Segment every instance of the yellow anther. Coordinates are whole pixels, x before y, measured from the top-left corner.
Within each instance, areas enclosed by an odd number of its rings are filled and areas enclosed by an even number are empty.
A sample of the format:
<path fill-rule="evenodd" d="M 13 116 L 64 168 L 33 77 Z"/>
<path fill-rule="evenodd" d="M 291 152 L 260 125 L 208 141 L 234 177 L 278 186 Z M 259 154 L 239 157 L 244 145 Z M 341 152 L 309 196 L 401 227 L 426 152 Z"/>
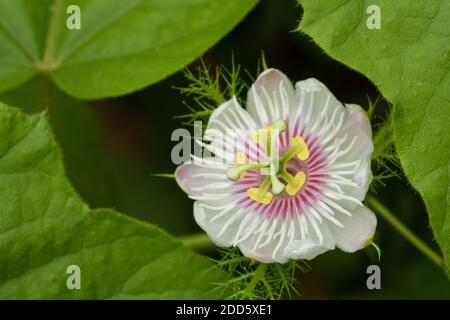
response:
<path fill-rule="evenodd" d="M 272 125 L 262 128 L 260 128 L 253 132 L 251 136 L 252 141 L 256 144 L 260 143 L 262 144 L 266 144 L 270 139 L 270 138 L 272 131 Z"/>
<path fill-rule="evenodd" d="M 265 205 L 267 205 L 271 203 L 273 197 L 272 193 L 271 193 L 267 191 L 265 193 L 261 194 L 261 192 L 260 188 L 249 188 L 247 191 L 247 195 L 253 200 L 261 203 Z"/>
<path fill-rule="evenodd" d="M 300 150 L 297 154 L 297 157 L 301 160 L 306 160 L 308 159 L 310 155 L 308 147 L 306 143 L 303 138 L 304 137 L 298 136 L 297 136 L 293 138 L 291 142 L 291 145 L 296 145 L 300 146 Z"/>
<path fill-rule="evenodd" d="M 236 167 L 242 165 L 248 164 L 249 162 L 249 160 L 247 154 L 244 152 L 238 152 L 234 154 L 234 166 Z M 240 177 L 241 179 L 245 177 L 246 173 L 246 171 L 244 171 L 240 173 Z"/>
<path fill-rule="evenodd" d="M 306 180 L 306 176 L 305 173 L 300 171 L 300 172 L 297 173 L 294 178 L 295 181 L 292 183 L 288 183 L 286 186 L 286 192 L 291 196 L 295 195 L 303 186 L 304 185 Z"/>

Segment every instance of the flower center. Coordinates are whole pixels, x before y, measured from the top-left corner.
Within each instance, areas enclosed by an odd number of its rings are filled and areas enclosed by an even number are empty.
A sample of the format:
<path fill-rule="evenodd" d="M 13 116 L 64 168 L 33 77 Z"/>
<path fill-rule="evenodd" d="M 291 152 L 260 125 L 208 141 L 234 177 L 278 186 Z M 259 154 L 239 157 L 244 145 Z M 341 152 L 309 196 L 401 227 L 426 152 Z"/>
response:
<path fill-rule="evenodd" d="M 260 170 L 264 169 L 267 176 L 263 180 L 259 187 L 252 187 L 247 190 L 247 194 L 252 200 L 266 205 L 271 203 L 274 194 L 281 195 L 285 192 L 290 196 L 294 196 L 299 192 L 306 182 L 306 174 L 296 165 L 293 173 L 292 167 L 288 172 L 288 165 L 291 161 L 295 157 L 302 161 L 307 160 L 310 155 L 308 147 L 302 136 L 299 135 L 291 139 L 289 148 L 279 159 L 279 152 L 273 148 L 274 139 L 278 139 L 280 133 L 284 132 L 286 128 L 286 123 L 282 120 L 278 120 L 267 127 L 256 130 L 252 135 L 252 141 L 263 147 L 266 151 L 268 161 L 262 162 L 250 163 L 248 155 L 243 152 L 235 153 L 234 166 L 226 171 L 229 179 L 235 181 L 245 177 L 247 170 Z M 279 178 L 285 181 L 285 184 L 281 182 Z"/>

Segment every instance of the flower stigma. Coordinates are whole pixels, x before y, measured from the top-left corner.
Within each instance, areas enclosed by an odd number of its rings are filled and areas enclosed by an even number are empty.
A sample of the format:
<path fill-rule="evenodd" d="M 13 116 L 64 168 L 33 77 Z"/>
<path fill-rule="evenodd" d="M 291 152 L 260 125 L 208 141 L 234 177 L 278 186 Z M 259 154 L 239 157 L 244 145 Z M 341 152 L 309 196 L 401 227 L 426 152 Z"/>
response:
<path fill-rule="evenodd" d="M 269 161 L 263 162 L 250 163 L 248 155 L 244 152 L 239 152 L 235 153 L 234 166 L 227 170 L 227 175 L 230 180 L 234 181 L 245 178 L 247 170 L 264 169 L 269 169 L 270 174 L 266 176 L 258 188 L 252 187 L 247 190 L 247 194 L 251 199 L 264 205 L 271 204 L 274 195 L 282 195 L 285 191 L 290 196 L 295 196 L 301 189 L 305 183 L 307 178 L 305 172 L 300 170 L 293 176 L 286 168 L 289 161 L 295 157 L 303 161 L 307 160 L 310 154 L 308 147 L 303 137 L 299 135 L 291 139 L 290 147 L 282 156 L 280 160 L 278 159 L 279 151 L 272 152 L 272 139 L 278 138 L 278 135 L 286 130 L 286 124 L 284 120 L 280 119 L 265 128 L 259 128 L 251 134 L 252 141 L 265 147 Z M 283 179 L 286 183 L 286 185 L 281 182 L 279 178 Z"/>

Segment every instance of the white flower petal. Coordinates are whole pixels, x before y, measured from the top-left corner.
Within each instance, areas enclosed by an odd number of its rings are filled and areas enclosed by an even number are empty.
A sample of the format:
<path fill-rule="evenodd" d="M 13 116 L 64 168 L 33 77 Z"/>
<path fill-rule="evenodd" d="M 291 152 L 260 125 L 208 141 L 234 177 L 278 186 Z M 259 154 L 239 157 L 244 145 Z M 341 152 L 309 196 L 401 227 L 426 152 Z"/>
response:
<path fill-rule="evenodd" d="M 289 218 L 283 222 L 279 221 L 275 233 L 280 235 L 273 238 L 264 246 L 254 247 L 259 235 L 253 235 L 241 243 L 239 243 L 239 247 L 243 254 L 256 260 L 261 262 L 268 263 L 278 262 L 279 263 L 286 263 L 289 259 L 296 260 L 301 259 L 310 260 L 314 258 L 318 255 L 335 248 L 335 243 L 334 238 L 326 222 L 319 223 L 318 226 L 323 237 L 322 243 L 310 224 L 310 231 L 305 238 L 302 238 L 300 230 L 296 221 Z M 279 243 L 281 235 L 280 230 L 283 226 L 288 229 L 291 223 L 295 224 L 294 234 L 292 239 L 286 234 L 281 245 Z M 271 224 L 276 222 L 272 221 L 266 222 Z M 283 231 L 287 233 L 287 230 Z"/>
<path fill-rule="evenodd" d="M 364 200 L 366 194 L 372 181 L 371 161 L 369 157 L 368 159 L 363 159 L 355 169 L 354 179 L 355 183 L 359 186 L 358 190 L 354 190 L 351 193 L 350 189 L 347 193 L 355 197 L 361 201 Z"/>
<path fill-rule="evenodd" d="M 352 212 L 352 217 L 340 215 L 339 218 L 344 227 L 340 227 L 332 225 L 329 225 L 335 237 L 337 247 L 346 252 L 354 252 L 363 248 L 368 245 L 368 243 L 374 235 L 377 223 L 377 219 L 375 215 L 371 210 L 364 206 L 364 207 L 357 206 Z"/>
<path fill-rule="evenodd" d="M 258 123 L 260 127 L 264 127 L 280 119 L 285 120 L 290 112 L 295 102 L 295 97 L 293 85 L 284 73 L 276 69 L 267 69 L 261 74 L 252 86 L 248 93 L 247 102 L 247 111 Z"/>
<path fill-rule="evenodd" d="M 291 128 L 300 133 L 304 127 L 304 136 L 310 135 L 317 138 L 323 149 L 327 149 L 329 155 L 333 160 L 334 166 L 324 168 L 328 173 L 342 171 L 353 172 L 353 174 L 346 174 L 341 177 L 348 180 L 345 184 L 335 180 L 342 193 L 356 200 L 351 201 L 343 199 L 339 200 L 335 199 L 336 203 L 346 209 L 352 209 L 358 204 L 354 201 L 362 201 L 372 180 L 370 165 L 373 147 L 370 123 L 363 109 L 357 105 L 348 104 L 344 107 L 323 83 L 313 78 L 296 82 L 296 92 L 298 103 L 298 108 L 295 114 L 299 115 L 295 120 L 291 120 Z M 356 184 L 354 187 L 348 184 Z"/>
<path fill-rule="evenodd" d="M 303 259 L 306 260 L 311 260 L 321 254 L 334 249 L 334 246 L 327 246 L 321 245 L 316 242 L 309 239 L 302 239 L 304 240 L 299 240 L 292 243 L 286 248 L 286 256 L 289 256 L 293 260 Z"/>
<path fill-rule="evenodd" d="M 355 104 L 346 104 L 346 108 L 347 112 L 351 115 L 351 118 L 349 118 L 349 123 L 351 123 L 350 127 L 354 128 L 358 128 L 361 132 L 363 132 L 370 138 L 372 138 L 372 130 L 371 126 L 370 121 L 365 110 L 360 106 Z"/>
<path fill-rule="evenodd" d="M 336 159 L 335 165 L 343 165 L 356 162 L 355 166 L 347 167 L 347 170 L 352 170 L 354 175 L 346 175 L 359 187 L 342 186 L 343 193 L 347 195 L 355 198 L 361 201 L 364 199 L 372 180 L 371 163 L 371 158 L 374 148 L 372 140 L 372 135 L 370 122 L 364 110 L 358 105 L 350 104 L 345 106 L 345 114 L 343 124 L 336 136 L 338 138 L 348 137 L 342 145 L 342 150 L 349 149 L 344 155 Z M 347 209 L 352 209 L 357 205 L 353 202 L 344 200 L 339 203 Z M 354 144 L 349 144 L 355 139 Z"/>
<path fill-rule="evenodd" d="M 345 134 L 352 137 L 357 137 L 357 140 L 352 149 L 341 159 L 345 161 L 352 161 L 355 159 L 366 159 L 371 157 L 374 148 L 372 140 L 372 131 L 370 122 L 365 111 L 359 105 L 353 104 L 346 104 L 345 110 L 346 112 L 343 125 L 338 135 L 341 136 Z"/>
<path fill-rule="evenodd" d="M 216 185 L 220 183 L 225 185 L 230 188 L 232 185 L 231 181 L 227 178 L 225 170 L 212 167 L 200 166 L 191 162 L 188 162 L 181 165 L 176 169 L 175 174 L 175 178 L 178 184 L 182 190 L 186 193 L 191 196 L 197 196 L 209 191 L 208 186 L 212 184 L 216 184 Z"/>
<path fill-rule="evenodd" d="M 337 125 L 343 114 L 344 110 L 343 106 L 323 83 L 313 77 L 305 80 L 297 82 L 295 86 L 295 92 L 296 98 L 293 110 L 290 115 L 290 128 L 298 127 L 298 131 L 305 127 L 305 133 L 314 133 L 322 130 L 325 138 L 329 135 L 333 135 L 334 130 L 333 125 Z"/>
<path fill-rule="evenodd" d="M 223 247 L 231 247 L 240 223 L 246 214 L 251 214 L 250 210 L 242 208 L 241 209 L 234 207 L 235 210 L 228 210 L 226 213 L 219 216 L 223 210 L 227 210 L 227 208 L 216 210 L 210 208 L 202 205 L 202 202 L 196 201 L 194 204 L 194 217 L 197 223 L 208 235 L 211 240 L 217 245 Z"/>
<path fill-rule="evenodd" d="M 239 104 L 235 97 L 225 102 L 221 105 L 211 114 L 205 134 L 208 135 L 208 132 L 212 130 L 218 131 L 224 135 L 227 133 L 226 130 L 246 130 L 257 129 L 258 127 L 256 123 L 248 113 Z"/>
<path fill-rule="evenodd" d="M 253 156 L 256 156 L 248 150 L 255 150 L 256 146 L 250 138 L 250 134 L 255 131 L 258 127 L 256 123 L 248 113 L 239 104 L 235 97 L 234 97 L 223 104 L 213 112 L 210 118 L 204 135 L 204 139 L 211 142 L 208 148 L 211 152 L 228 161 L 233 158 L 234 152 L 241 151 L 249 153 Z M 250 144 L 250 149 L 246 148 L 246 144 Z"/>

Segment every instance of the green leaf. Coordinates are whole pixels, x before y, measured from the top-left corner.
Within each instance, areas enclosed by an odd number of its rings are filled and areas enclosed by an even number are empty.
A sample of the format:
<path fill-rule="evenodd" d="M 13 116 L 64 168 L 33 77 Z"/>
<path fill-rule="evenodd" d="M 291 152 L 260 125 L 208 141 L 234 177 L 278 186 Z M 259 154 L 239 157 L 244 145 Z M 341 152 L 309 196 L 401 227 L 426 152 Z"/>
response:
<path fill-rule="evenodd" d="M 258 0 L 129 0 L 125 1 L 113 0 L 24 0 L 20 1 L 0 0 L 0 91 L 5 91 L 17 86 L 41 72 L 49 75 L 62 90 L 75 97 L 89 99 L 120 95 L 143 88 L 164 78 L 183 67 L 200 55 L 228 32 L 253 8 Z M 65 12 L 70 5 L 78 5 L 81 11 L 81 29 L 69 30 L 65 24 L 70 15 Z"/>
<path fill-rule="evenodd" d="M 168 152 L 163 145 L 155 144 L 151 138 L 156 131 L 163 136 L 170 136 L 172 124 L 166 121 L 160 121 L 149 127 L 149 123 L 155 118 L 167 120 L 173 119 L 167 110 L 155 110 L 150 103 L 148 112 L 141 112 L 142 100 L 155 102 L 154 94 L 137 101 L 132 109 L 140 109 L 140 116 L 128 118 L 110 116 L 118 111 L 112 103 L 105 107 L 100 103 L 77 100 L 68 96 L 55 87 L 47 77 L 39 76 L 10 91 L 0 94 L 0 100 L 6 104 L 18 107 L 31 115 L 46 110 L 55 138 L 63 153 L 63 161 L 67 178 L 86 203 L 94 207 L 111 207 L 130 216 L 156 224 L 172 234 L 181 235 L 192 233 L 196 224 L 191 214 L 190 201 L 172 180 L 154 178 L 150 173 L 154 171 L 168 172 L 173 169 L 165 157 L 155 157 L 154 154 Z M 161 82 L 153 90 L 159 100 L 165 101 L 167 105 L 175 105 L 179 98 L 165 82 Z M 128 156 L 130 141 L 133 141 L 132 157 Z M 157 202 L 159 210 L 148 210 Z M 171 215 L 160 214 L 171 210 Z M 117 121 L 110 121 L 113 117 Z"/>
<path fill-rule="evenodd" d="M 83 202 L 70 186 L 64 174 L 60 151 L 52 136 L 45 114 L 27 116 L 18 110 L 0 104 L 0 203 L 0 298 L 7 299 L 23 298 L 30 299 L 81 298 L 85 299 L 160 298 L 220 298 L 220 292 L 214 291 L 213 283 L 224 281 L 225 275 L 214 268 L 207 259 L 196 255 L 157 227 L 139 222 L 108 209 L 92 210 Z M 78 265 L 81 270 L 81 290 L 69 290 L 65 284 L 69 276 L 66 272 L 69 265 Z"/>
<path fill-rule="evenodd" d="M 394 138 L 404 171 L 411 183 L 423 197 L 429 213 L 431 225 L 437 240 L 443 252 L 447 268 L 450 264 L 450 199 L 449 186 L 450 164 L 450 97 L 449 93 L 450 83 L 450 1 L 402 0 L 393 1 L 387 0 L 364 1 L 356 0 L 302 0 L 304 15 L 299 30 L 308 34 L 332 57 L 364 74 L 377 85 L 383 95 L 394 104 Z M 378 5 L 381 10 L 381 29 L 368 29 L 366 22 L 370 15 L 366 13 L 368 5 Z"/>

